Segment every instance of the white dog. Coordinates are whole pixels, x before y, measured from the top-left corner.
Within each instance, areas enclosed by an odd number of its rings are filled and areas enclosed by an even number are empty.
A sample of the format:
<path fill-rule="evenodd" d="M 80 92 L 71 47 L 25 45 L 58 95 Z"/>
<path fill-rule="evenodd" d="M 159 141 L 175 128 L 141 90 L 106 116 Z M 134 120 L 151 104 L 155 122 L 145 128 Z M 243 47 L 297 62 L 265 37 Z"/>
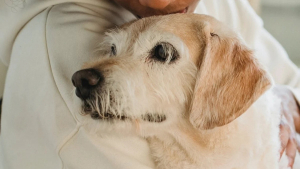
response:
<path fill-rule="evenodd" d="M 111 131 L 121 131 L 127 133 L 134 132 L 148 139 L 152 152 L 153 158 L 158 169 L 279 169 L 279 157 L 280 141 L 279 136 L 280 100 L 274 96 L 270 90 L 271 82 L 267 74 L 258 63 L 250 50 L 246 47 L 235 33 L 220 22 L 209 16 L 192 14 L 175 14 L 173 15 L 145 18 L 125 25 L 110 32 L 105 40 L 101 45 L 101 57 L 85 65 L 83 70 L 76 72 L 72 78 L 76 91 L 77 96 L 83 100 L 83 112 L 93 117 L 98 126 L 93 128 L 111 133 Z"/>

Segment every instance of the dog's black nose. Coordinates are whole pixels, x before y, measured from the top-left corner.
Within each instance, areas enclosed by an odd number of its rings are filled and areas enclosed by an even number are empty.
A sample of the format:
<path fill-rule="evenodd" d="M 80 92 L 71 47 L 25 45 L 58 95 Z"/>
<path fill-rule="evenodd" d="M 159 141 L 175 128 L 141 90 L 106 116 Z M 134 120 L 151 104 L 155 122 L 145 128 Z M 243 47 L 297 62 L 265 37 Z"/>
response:
<path fill-rule="evenodd" d="M 87 99 L 90 95 L 92 90 L 99 84 L 102 79 L 101 73 L 94 69 L 83 69 L 85 70 L 81 70 L 74 73 L 72 77 L 72 82 L 73 84 L 76 88 L 76 94 L 79 98 L 83 99 Z"/>

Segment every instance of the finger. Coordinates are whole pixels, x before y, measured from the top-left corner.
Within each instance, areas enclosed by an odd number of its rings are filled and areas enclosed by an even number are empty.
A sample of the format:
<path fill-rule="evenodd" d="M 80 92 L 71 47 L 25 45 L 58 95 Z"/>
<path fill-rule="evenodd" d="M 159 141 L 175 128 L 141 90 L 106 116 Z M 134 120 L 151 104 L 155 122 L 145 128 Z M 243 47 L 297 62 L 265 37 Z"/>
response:
<path fill-rule="evenodd" d="M 300 135 L 298 134 L 296 134 L 296 139 L 295 137 L 297 149 L 300 154 Z"/>
<path fill-rule="evenodd" d="M 280 124 L 280 135 L 281 145 L 280 154 L 280 158 L 281 158 L 284 151 L 285 150 L 289 140 L 290 132 L 289 128 L 287 127 L 285 126 L 287 125 Z"/>
<path fill-rule="evenodd" d="M 286 154 L 289 160 L 288 167 L 291 167 L 292 169 L 293 166 L 297 150 L 296 143 L 296 142 L 295 138 L 293 138 L 291 137 L 288 142 L 286 149 Z"/>

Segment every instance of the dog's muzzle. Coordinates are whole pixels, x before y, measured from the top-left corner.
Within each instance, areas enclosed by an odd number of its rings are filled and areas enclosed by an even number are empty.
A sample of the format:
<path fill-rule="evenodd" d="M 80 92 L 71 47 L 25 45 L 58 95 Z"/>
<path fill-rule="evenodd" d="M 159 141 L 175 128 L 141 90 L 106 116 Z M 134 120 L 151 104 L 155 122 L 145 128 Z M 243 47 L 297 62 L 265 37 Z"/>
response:
<path fill-rule="evenodd" d="M 84 100 L 90 97 L 91 93 L 98 87 L 99 87 L 104 80 L 104 79 L 100 72 L 94 69 L 83 69 L 85 70 L 81 70 L 74 73 L 72 77 L 72 82 L 75 87 L 76 87 L 76 95 L 80 98 Z"/>
<path fill-rule="evenodd" d="M 72 78 L 72 82 L 73 84 L 76 88 L 76 95 L 80 98 L 81 98 L 84 104 L 83 105 L 83 109 L 86 114 L 90 114 L 90 115 L 93 119 L 110 120 L 116 119 L 121 120 L 132 119 L 132 117 L 129 117 L 121 113 L 119 114 L 111 113 L 110 111 L 102 112 L 98 112 L 94 110 L 93 109 L 89 103 L 88 105 L 88 100 L 94 100 L 95 98 L 95 94 L 96 90 L 101 90 L 101 86 L 103 86 L 104 82 L 104 77 L 100 72 L 95 69 L 85 69 L 77 71 L 73 74 Z M 148 113 L 146 114 L 141 116 L 140 119 L 150 122 L 160 123 L 166 120 L 166 116 L 163 114 L 152 113 Z M 113 96 L 110 96 L 112 101 L 113 100 Z M 101 105 L 101 102 L 98 102 L 99 105 Z"/>

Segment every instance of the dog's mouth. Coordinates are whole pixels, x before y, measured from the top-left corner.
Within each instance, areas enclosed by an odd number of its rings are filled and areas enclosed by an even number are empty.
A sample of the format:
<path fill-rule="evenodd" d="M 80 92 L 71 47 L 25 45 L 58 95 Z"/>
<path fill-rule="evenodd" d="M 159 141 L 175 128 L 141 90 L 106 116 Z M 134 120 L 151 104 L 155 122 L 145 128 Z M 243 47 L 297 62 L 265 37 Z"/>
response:
<path fill-rule="evenodd" d="M 112 120 L 114 119 L 119 120 L 123 120 L 128 119 L 130 118 L 124 115 L 117 115 L 107 112 L 100 114 L 98 112 L 94 112 L 90 114 L 92 119 L 99 120 Z"/>
<path fill-rule="evenodd" d="M 90 115 L 92 119 L 99 120 L 111 120 L 115 119 L 122 120 L 129 119 L 128 117 L 124 115 L 116 114 L 113 113 L 108 110 L 105 112 L 100 112 L 95 110 L 95 108 L 91 108 L 93 107 L 86 101 L 84 101 L 82 108 L 83 109 L 82 113 L 86 115 L 88 114 Z"/>
<path fill-rule="evenodd" d="M 101 113 L 103 112 L 98 113 L 100 112 L 93 110 L 93 108 L 85 101 L 84 100 L 83 108 L 83 112 L 85 115 L 89 114 L 93 120 L 104 120 L 108 121 L 117 120 L 124 121 L 126 120 L 141 119 L 141 120 L 150 122 L 159 123 L 163 122 L 167 119 L 166 115 L 165 115 L 161 113 L 147 113 L 138 117 L 133 117 L 127 116 L 124 114 L 117 114 L 113 113 L 108 110 L 108 111 Z"/>
<path fill-rule="evenodd" d="M 145 121 L 159 123 L 163 122 L 167 119 L 165 115 L 163 114 L 155 114 L 157 113 L 151 114 L 150 113 L 148 114 L 142 115 L 142 119 Z"/>

